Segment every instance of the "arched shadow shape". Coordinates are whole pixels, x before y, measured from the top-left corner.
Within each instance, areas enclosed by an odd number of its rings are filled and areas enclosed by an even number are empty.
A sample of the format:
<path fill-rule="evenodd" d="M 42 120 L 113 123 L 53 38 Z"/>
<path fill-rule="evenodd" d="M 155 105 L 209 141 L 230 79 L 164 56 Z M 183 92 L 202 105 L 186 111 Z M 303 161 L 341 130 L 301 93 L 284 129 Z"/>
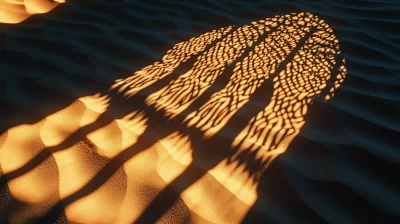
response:
<path fill-rule="evenodd" d="M 214 136 L 206 140 L 202 140 L 204 133 L 193 127 L 187 127 L 188 122 L 181 116 L 172 119 L 167 115 L 165 111 L 160 111 L 147 105 L 145 101 L 147 94 L 139 94 L 135 95 L 130 102 L 139 102 L 139 106 L 135 105 L 150 118 L 148 131 L 156 127 L 161 123 L 176 127 L 178 131 L 185 134 L 189 134 L 194 147 L 194 156 L 193 161 L 202 160 L 205 158 L 213 158 L 213 161 L 208 161 L 206 170 L 197 169 L 193 164 L 179 177 L 166 188 L 152 203 L 141 216 L 138 221 L 153 219 L 157 220 L 168 208 L 168 205 L 162 205 L 155 216 L 149 218 L 149 211 L 153 208 L 157 208 L 160 200 L 166 195 L 170 195 L 172 190 L 171 186 L 178 182 L 180 183 L 180 192 L 200 178 L 210 169 L 227 157 L 232 157 L 236 149 L 228 150 L 220 150 L 217 155 L 212 149 L 224 148 L 229 149 L 232 142 L 223 141 L 223 134 Z M 61 201 L 45 216 L 39 221 L 50 221 L 63 211 L 64 207 L 81 198 L 89 194 L 95 190 L 108 180 L 122 165 L 126 161 L 141 151 L 146 149 L 155 143 L 154 139 L 148 139 L 146 131 L 139 139 L 135 145 L 119 154 L 115 157 L 85 186 L 77 192 Z M 233 137 L 239 135 L 240 131 L 245 128 L 252 118 L 259 112 L 259 108 L 255 108 L 252 103 L 263 98 L 267 92 L 272 96 L 272 81 L 264 81 L 250 97 L 243 107 L 241 107 L 223 128 L 217 133 L 223 133 L 234 129 Z M 186 109 L 182 114 L 188 114 L 195 111 L 210 99 L 213 93 L 217 92 L 223 88 L 229 82 L 230 76 L 233 70 L 233 65 L 230 69 L 226 69 L 222 75 L 218 76 L 212 86 L 213 88 L 209 88 Z M 271 79 L 277 77 L 294 57 L 296 53 L 304 43 L 316 30 L 313 29 L 301 39 L 288 57 L 282 62 L 271 76 Z M 53 150 L 40 156 L 38 162 L 31 163 L 31 168 L 40 163 L 45 157 L 50 156 Z M 171 130 L 158 130 L 158 138 L 161 139 L 169 134 Z M 250 50 L 247 48 L 246 52 L 239 56 L 235 61 L 242 61 Z M 238 122 L 233 122 L 235 115 L 240 115 L 242 121 Z M 200 149 L 200 145 L 210 146 L 207 150 L 202 152 Z M 180 196 L 172 194 L 171 204 Z M 264 101 L 261 108 L 268 106 L 268 101 Z M 196 175 L 187 175 L 192 172 L 197 173 Z M 73 144 L 70 139 L 66 144 Z M 241 160 L 246 161 L 245 155 Z M 259 37 L 258 42 L 264 39 Z M 27 169 L 21 173 L 29 171 Z M 181 183 L 182 178 L 185 183 Z M 58 150 L 62 150 L 61 146 Z"/>
<path fill-rule="evenodd" d="M 179 176 L 164 189 L 150 204 L 136 221 L 136 223 L 154 223 L 173 205 L 180 196 L 181 193 L 189 186 L 197 181 L 206 174 L 208 170 L 220 163 L 223 159 L 232 157 L 237 149 L 231 148 L 232 142 L 226 141 L 216 134 L 215 136 L 204 141 L 201 141 L 191 138 L 192 142 L 198 142 L 197 144 L 193 144 L 194 148 L 193 161 L 191 165 Z M 272 95 L 273 83 L 266 81 L 258 88 L 247 103 L 236 112 L 237 114 L 241 114 L 243 119 L 238 120 L 233 117 L 220 131 L 220 133 L 229 132 L 233 129 L 238 131 L 232 135 L 237 137 L 242 129 L 243 130 L 253 117 L 257 115 L 258 111 L 252 104 L 253 100 L 262 98 L 271 99 Z M 285 68 L 308 38 L 311 37 L 316 30 L 312 30 L 306 34 L 287 58 L 279 66 L 271 77 L 276 77 Z M 195 166 L 196 160 L 209 161 L 207 165 L 209 169 L 200 169 Z M 263 103 L 262 107 L 266 107 L 269 103 L 266 99 Z M 220 149 L 232 149 L 224 151 Z"/>
<path fill-rule="evenodd" d="M 137 144 L 117 156 L 108 164 L 80 191 L 67 198 L 57 205 L 45 216 L 38 220 L 47 222 L 51 221 L 58 217 L 66 206 L 76 200 L 89 194 L 103 184 L 120 166 L 124 162 L 141 151 L 151 146 L 155 142 L 148 142 L 144 136 Z M 193 165 L 190 165 L 183 174 L 176 179 L 166 188 L 160 194 L 151 204 L 136 222 L 152 222 L 157 221 L 160 217 L 176 200 L 179 196 L 181 192 L 204 175 L 208 170 L 200 169 Z M 194 144 L 194 160 L 199 157 L 208 158 L 213 158 L 215 161 L 208 163 L 209 169 L 213 167 L 224 159 L 232 155 L 235 152 L 229 151 L 220 151 L 217 155 L 215 149 L 230 148 L 231 142 L 221 141 L 221 137 L 217 135 L 215 137 L 205 141 L 201 140 L 202 133 L 195 129 L 184 127 L 182 118 L 177 121 L 163 121 L 172 126 L 177 127 L 181 132 L 191 133 L 191 140 Z M 249 121 L 259 110 L 251 105 L 253 100 L 263 98 L 268 91 L 272 97 L 272 82 L 264 82 L 251 97 L 248 103 L 237 112 L 238 114 L 245 115 L 246 118 L 239 124 L 232 119 L 220 132 L 225 132 L 235 127 L 236 130 L 241 130 L 246 126 Z M 282 71 L 293 58 L 297 52 L 304 43 L 316 30 L 312 30 L 303 38 L 285 61 L 279 67 L 272 76 L 273 78 Z M 206 93 L 195 101 L 203 102 L 209 98 L 209 94 Z M 160 115 L 154 123 L 159 123 L 165 115 Z M 195 146 L 209 149 L 208 152 L 203 152 Z M 151 108 L 145 108 L 144 111 L 152 110 L 151 114 L 158 113 Z M 160 133 L 160 140 L 163 136 L 167 136 L 169 132 L 164 133 Z M 267 106 L 269 102 L 265 101 L 263 106 Z M 180 190 L 176 191 L 178 185 Z M 245 111 L 250 113 L 243 113 Z"/>

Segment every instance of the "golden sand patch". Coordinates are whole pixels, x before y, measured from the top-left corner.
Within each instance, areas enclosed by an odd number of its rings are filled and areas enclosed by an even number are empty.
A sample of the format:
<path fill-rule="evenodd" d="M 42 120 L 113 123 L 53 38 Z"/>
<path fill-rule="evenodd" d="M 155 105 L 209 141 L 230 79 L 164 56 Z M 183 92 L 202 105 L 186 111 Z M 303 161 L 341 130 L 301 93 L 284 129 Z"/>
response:
<path fill-rule="evenodd" d="M 14 24 L 19 23 L 27 19 L 33 15 L 38 14 L 48 13 L 55 8 L 61 3 L 65 3 L 65 0 L 0 0 L 0 23 L 5 23 Z"/>
<path fill-rule="evenodd" d="M 258 181 L 273 159 L 285 152 L 306 122 L 304 118 L 316 98 L 329 100 L 345 78 L 346 71 L 337 40 L 331 28 L 316 16 L 309 13 L 299 13 L 268 18 L 238 28 L 228 27 L 209 32 L 185 42 L 177 44 L 158 62 L 146 67 L 127 78 L 118 80 L 110 87 L 110 91 L 116 91 L 126 103 L 133 99 L 134 104 L 119 105 L 133 108 L 130 112 L 121 117 L 114 117 L 109 108 L 115 106 L 108 93 L 79 98 L 69 106 L 32 125 L 20 125 L 9 130 L 2 139 L 3 145 L 0 150 L 0 164 L 13 197 L 26 205 L 26 209 L 11 212 L 10 223 L 26 222 L 31 219 L 62 209 L 69 221 L 83 223 L 130 223 L 136 221 L 179 222 L 188 218 L 194 222 L 229 223 L 239 223 L 256 201 Z M 18 1 L 3 1 L 2 10 L 15 10 L 9 4 L 18 5 Z M 187 71 L 180 74 L 175 69 L 186 63 L 192 63 Z M 24 11 L 43 13 L 53 8 L 33 8 Z M 26 17 L 15 17 L 14 23 Z"/>

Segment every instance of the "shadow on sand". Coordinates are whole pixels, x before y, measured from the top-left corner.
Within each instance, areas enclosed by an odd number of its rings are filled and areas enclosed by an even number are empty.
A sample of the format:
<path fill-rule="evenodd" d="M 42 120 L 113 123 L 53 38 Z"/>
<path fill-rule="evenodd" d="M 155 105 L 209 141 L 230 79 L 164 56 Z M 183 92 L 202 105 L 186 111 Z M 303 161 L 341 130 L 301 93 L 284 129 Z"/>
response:
<path fill-rule="evenodd" d="M 130 77 L 116 82 L 107 94 L 110 108 L 93 122 L 82 127 L 67 136 L 61 143 L 42 149 L 26 163 L 18 168 L 4 173 L 1 177 L 1 189 L 9 182 L 29 173 L 57 153 L 67 149 L 82 141 L 87 140 L 87 135 L 110 125 L 116 119 L 134 113 L 130 118 L 143 121 L 142 129 L 136 141 L 130 146 L 111 156 L 105 165 L 85 184 L 77 191 L 61 199 L 39 217 L 30 218 L 39 223 L 53 223 L 62 215 L 66 207 L 80 199 L 88 196 L 105 184 L 126 162 L 172 134 L 182 137 L 188 137 L 186 141 L 190 146 L 192 153 L 192 159 L 189 165 L 163 189 L 147 206 L 135 220 L 139 223 L 153 223 L 160 219 L 180 198 L 182 193 L 221 163 L 234 167 L 232 172 L 240 172 L 248 176 L 240 185 L 245 189 L 257 186 L 265 170 L 278 155 L 284 153 L 307 120 L 306 113 L 313 109 L 313 101 L 329 100 L 345 78 L 346 70 L 333 31 L 315 16 L 308 13 L 300 13 L 266 19 L 239 28 L 229 27 L 208 33 L 184 43 L 177 44 L 167 53 L 162 62 L 144 68 Z"/>

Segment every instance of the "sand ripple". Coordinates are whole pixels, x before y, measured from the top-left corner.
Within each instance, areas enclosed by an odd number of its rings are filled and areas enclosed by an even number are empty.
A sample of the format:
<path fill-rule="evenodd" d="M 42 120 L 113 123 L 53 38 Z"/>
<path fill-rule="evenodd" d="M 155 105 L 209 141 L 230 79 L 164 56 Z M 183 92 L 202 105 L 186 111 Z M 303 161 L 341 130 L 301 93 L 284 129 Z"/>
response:
<path fill-rule="evenodd" d="M 165 0 L 156 4 L 145 1 L 119 1 L 99 0 L 95 2 L 69 1 L 47 14 L 35 15 L 23 22 L 12 26 L 0 25 L 0 117 L 1 146 L 7 137 L 7 129 L 22 124 L 41 125 L 40 120 L 69 105 L 80 97 L 106 91 L 115 80 L 127 77 L 132 73 L 160 59 L 171 46 L 214 29 L 234 25 L 239 26 L 268 17 L 295 12 L 307 11 L 319 16 L 334 30 L 346 62 L 348 77 L 332 99 L 325 104 L 318 100 L 306 117 L 307 122 L 285 153 L 275 160 L 260 181 L 257 191 L 259 197 L 243 222 L 265 221 L 283 223 L 364 223 L 400 219 L 400 185 L 396 182 L 400 159 L 398 138 L 400 129 L 399 114 L 400 88 L 399 61 L 400 55 L 399 4 L 394 1 L 364 1 L 360 2 L 342 1 L 267 1 L 181 1 Z M 0 215 L 3 219 L 10 214 L 10 208 L 27 209 L 21 201 L 11 202 L 5 186 L 1 191 Z M 180 201 L 171 212 L 186 217 L 185 205 Z M 137 194 L 134 189 L 127 189 L 133 197 L 147 194 Z M 148 195 L 156 195 L 160 189 L 149 189 Z M 124 202 L 127 207 L 135 206 L 134 202 Z M 202 222 L 202 218 L 193 216 L 193 221 Z M 47 159 L 45 166 L 56 161 Z M 115 178 L 123 178 L 124 174 L 118 173 Z M 40 213 L 43 208 L 39 208 L 33 212 Z M 99 158 L 99 166 L 105 162 Z M 122 183 L 121 190 L 127 183 Z"/>

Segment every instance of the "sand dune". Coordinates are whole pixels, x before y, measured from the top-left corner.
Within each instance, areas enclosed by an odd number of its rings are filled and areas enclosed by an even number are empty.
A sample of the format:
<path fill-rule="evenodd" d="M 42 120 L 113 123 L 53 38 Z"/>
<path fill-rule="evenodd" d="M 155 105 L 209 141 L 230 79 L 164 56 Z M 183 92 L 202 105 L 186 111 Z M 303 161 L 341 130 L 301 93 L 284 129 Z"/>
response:
<path fill-rule="evenodd" d="M 2 75 L 0 81 L 6 99 L 1 102 L 6 118 L 2 128 L 7 129 L 0 138 L 0 162 L 3 181 L 0 212 L 11 224 L 31 220 L 79 223 L 129 223 L 134 222 L 227 223 L 250 222 L 263 219 L 268 222 L 355 222 L 365 220 L 393 219 L 396 214 L 397 191 L 388 171 L 396 169 L 398 162 L 394 132 L 398 132 L 396 110 L 398 78 L 396 32 L 375 26 L 372 20 L 396 23 L 390 12 L 391 7 L 369 3 L 354 5 L 335 3 L 318 4 L 288 3 L 313 13 L 287 14 L 284 4 L 271 2 L 270 9 L 260 2 L 249 4 L 231 1 L 192 3 L 168 1 L 153 6 L 148 3 L 99 1 L 95 4 L 67 3 L 53 14 L 37 15 L 8 30 L 1 53 Z M 387 14 L 380 18 L 373 12 L 386 10 Z M 190 21 L 181 17 L 190 11 Z M 375 16 L 365 16 L 366 10 Z M 196 36 L 188 41 L 185 36 Z M 337 17 L 346 18 L 337 23 Z"/>
<path fill-rule="evenodd" d="M 13 223 L 26 222 L 44 211 L 46 221 L 56 214 L 50 207 L 56 208 L 62 206 L 69 221 L 81 223 L 111 223 L 152 222 L 161 219 L 177 222 L 198 217 L 213 223 L 239 223 L 257 199 L 257 181 L 275 157 L 284 152 L 304 124 L 304 117 L 315 95 L 321 94 L 323 89 L 328 89 L 325 99 L 330 99 L 345 77 L 344 59 L 338 58 L 340 50 L 331 28 L 312 14 L 301 13 L 269 18 L 234 29 L 229 27 L 207 33 L 174 46 L 163 58 L 162 64 L 158 62 L 144 68 L 126 79 L 118 80 L 109 90 L 115 90 L 126 99 L 144 100 L 139 105 L 155 109 L 155 113 L 148 113 L 148 109 L 139 107 L 120 119 L 112 120 L 113 113 L 105 115 L 111 97 L 98 95 L 80 98 L 71 105 L 33 125 L 18 126 L 9 130 L 1 152 L 1 165 L 11 193 L 14 198 L 29 205 L 25 210 L 11 213 L 9 220 Z M 176 68 L 199 54 L 190 70 L 176 78 Z M 107 124 L 89 132 L 81 131 L 96 123 L 100 116 L 110 116 Z M 97 187 L 80 197 L 73 197 L 84 192 L 95 181 Z M 173 188 L 178 194 L 176 198 L 167 196 Z M 53 164 L 44 170 L 38 170 L 51 160 Z M 112 163 L 118 163 L 114 171 L 107 169 Z M 152 214 L 155 206 L 166 207 Z M 39 205 L 42 211 L 31 211 Z M 81 135 L 75 140 L 71 140 L 73 135 Z M 46 181 L 59 186 L 47 186 Z M 267 92 L 272 92 L 272 99 L 269 99 Z M 253 163 L 260 163 L 257 168 L 253 168 Z M 111 174 L 100 176 L 104 171 Z M 23 168 L 32 164 L 30 170 Z M 224 148 L 213 148 L 220 144 Z"/>
<path fill-rule="evenodd" d="M 19 23 L 25 20 L 31 16 L 37 14 L 47 13 L 52 10 L 60 4 L 65 2 L 65 0 L 0 0 L 0 23 L 7 23 L 12 24 Z"/>

